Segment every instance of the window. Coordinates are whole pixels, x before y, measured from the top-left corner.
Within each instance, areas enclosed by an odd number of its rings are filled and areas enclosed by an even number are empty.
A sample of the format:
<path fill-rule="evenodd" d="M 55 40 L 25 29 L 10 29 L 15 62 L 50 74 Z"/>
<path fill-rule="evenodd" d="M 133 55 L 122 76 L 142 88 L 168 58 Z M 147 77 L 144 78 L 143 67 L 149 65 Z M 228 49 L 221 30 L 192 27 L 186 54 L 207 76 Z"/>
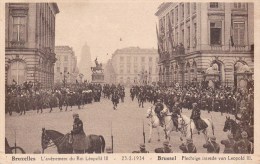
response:
<path fill-rule="evenodd" d="M 130 63 L 131 61 L 131 56 L 128 56 L 127 59 L 127 63 Z"/>
<path fill-rule="evenodd" d="M 189 17 L 190 13 L 190 3 L 188 3 L 186 4 L 187 8 L 187 17 Z"/>
<path fill-rule="evenodd" d="M 145 62 L 145 57 L 142 57 L 141 60 L 143 62 Z"/>
<path fill-rule="evenodd" d="M 233 32 L 234 42 L 235 45 L 244 45 L 245 43 L 245 23 L 243 22 L 234 22 L 234 28 Z"/>
<path fill-rule="evenodd" d="M 134 62 L 137 62 L 138 60 L 138 58 L 136 57 L 134 57 Z"/>
<path fill-rule="evenodd" d="M 11 64 L 8 71 L 8 80 L 7 82 L 9 85 L 13 83 L 13 80 L 17 82 L 17 84 L 22 84 L 25 80 L 26 82 L 27 75 L 26 68 L 26 64 L 22 62 L 17 61 L 12 63 Z"/>
<path fill-rule="evenodd" d="M 120 57 L 120 62 L 124 62 L 124 57 Z"/>
<path fill-rule="evenodd" d="M 171 10 L 171 17 L 172 25 L 174 25 L 174 10 Z"/>
<path fill-rule="evenodd" d="M 194 27 L 193 38 L 193 47 L 195 48 L 197 44 L 197 37 L 196 39 L 197 31 L 197 27 L 196 23 L 194 23 Z"/>
<path fill-rule="evenodd" d="M 185 19 L 184 18 L 184 4 L 181 4 L 181 20 Z"/>
<path fill-rule="evenodd" d="M 68 56 L 66 54 L 64 57 L 64 61 L 68 61 Z"/>
<path fill-rule="evenodd" d="M 57 72 L 60 73 L 60 67 L 57 67 Z"/>
<path fill-rule="evenodd" d="M 190 27 L 187 27 L 187 46 L 189 49 L 190 45 Z"/>
<path fill-rule="evenodd" d="M 175 15 L 176 18 L 176 24 L 178 24 L 178 7 L 176 7 L 175 12 L 176 17 Z"/>
<path fill-rule="evenodd" d="M 211 2 L 210 4 L 210 8 L 218 8 L 219 7 L 219 3 L 215 2 Z"/>
<path fill-rule="evenodd" d="M 26 17 L 13 17 L 13 26 L 12 41 L 19 41 L 17 42 L 24 41 L 22 42 L 26 41 Z"/>
<path fill-rule="evenodd" d="M 184 29 L 182 29 L 181 34 L 181 43 L 184 44 Z"/>
<path fill-rule="evenodd" d="M 68 71 L 68 67 L 64 67 L 64 72 L 66 73 Z"/>
<path fill-rule="evenodd" d="M 152 62 L 152 57 L 149 57 L 149 62 Z"/>
<path fill-rule="evenodd" d="M 222 23 L 220 22 L 211 22 L 210 25 L 210 44 L 213 45 L 221 45 L 221 31 Z"/>
<path fill-rule="evenodd" d="M 234 8 L 241 9 L 245 9 L 246 8 L 246 4 L 244 3 L 234 3 Z"/>
<path fill-rule="evenodd" d="M 124 73 L 123 69 L 120 69 L 120 74 L 123 74 Z"/>
<path fill-rule="evenodd" d="M 193 3 L 193 13 L 196 13 L 196 3 Z"/>

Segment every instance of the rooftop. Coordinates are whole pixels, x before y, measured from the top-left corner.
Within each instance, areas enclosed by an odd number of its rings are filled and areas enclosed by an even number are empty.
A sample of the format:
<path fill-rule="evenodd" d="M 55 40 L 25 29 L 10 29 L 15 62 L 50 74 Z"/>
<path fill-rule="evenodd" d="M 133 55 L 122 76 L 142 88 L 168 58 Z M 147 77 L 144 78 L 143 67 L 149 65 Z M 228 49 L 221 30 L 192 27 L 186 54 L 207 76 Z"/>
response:
<path fill-rule="evenodd" d="M 113 55 L 118 54 L 138 54 L 153 53 L 157 53 L 157 49 L 152 48 L 150 49 L 146 49 L 138 47 L 125 47 L 127 48 L 117 49 L 113 54 Z"/>

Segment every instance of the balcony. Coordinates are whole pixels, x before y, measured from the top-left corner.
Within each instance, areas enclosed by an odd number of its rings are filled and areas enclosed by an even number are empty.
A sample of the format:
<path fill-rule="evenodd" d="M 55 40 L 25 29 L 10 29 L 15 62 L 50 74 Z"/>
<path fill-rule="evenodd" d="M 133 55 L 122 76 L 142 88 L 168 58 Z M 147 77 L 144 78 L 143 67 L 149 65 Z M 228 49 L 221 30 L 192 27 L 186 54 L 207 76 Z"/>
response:
<path fill-rule="evenodd" d="M 25 47 L 25 43 L 27 42 L 23 41 L 10 41 L 10 46 L 13 48 L 24 48 Z"/>

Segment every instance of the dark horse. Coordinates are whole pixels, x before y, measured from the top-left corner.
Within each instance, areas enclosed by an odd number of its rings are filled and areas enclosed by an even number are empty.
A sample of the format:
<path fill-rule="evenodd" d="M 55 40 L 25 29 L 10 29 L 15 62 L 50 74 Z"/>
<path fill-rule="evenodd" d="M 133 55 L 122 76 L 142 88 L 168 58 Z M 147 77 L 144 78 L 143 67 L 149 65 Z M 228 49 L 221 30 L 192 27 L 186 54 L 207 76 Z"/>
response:
<path fill-rule="evenodd" d="M 223 131 L 225 132 L 230 131 L 233 135 L 235 140 L 237 141 L 241 139 L 242 138 L 241 133 L 242 131 L 246 131 L 248 135 L 248 139 L 252 142 L 254 141 L 254 131 L 253 126 L 250 126 L 244 127 L 241 129 L 240 125 L 235 121 L 229 117 L 226 117 L 226 119 Z"/>
<path fill-rule="evenodd" d="M 56 146 L 59 154 L 72 154 L 73 152 L 72 144 L 70 142 L 71 138 L 71 134 L 69 133 L 68 133 L 65 135 L 61 133 L 54 130 L 45 130 L 43 127 L 42 132 L 42 136 L 41 140 L 42 150 L 43 154 L 45 149 L 52 146 Z M 100 136 L 96 135 L 90 134 L 92 135 L 88 135 L 87 138 L 89 142 L 89 147 L 87 147 L 84 151 L 84 152 L 89 153 L 100 153 L 104 152 L 105 146 L 105 141 L 103 137 L 104 136 L 98 135 Z"/>

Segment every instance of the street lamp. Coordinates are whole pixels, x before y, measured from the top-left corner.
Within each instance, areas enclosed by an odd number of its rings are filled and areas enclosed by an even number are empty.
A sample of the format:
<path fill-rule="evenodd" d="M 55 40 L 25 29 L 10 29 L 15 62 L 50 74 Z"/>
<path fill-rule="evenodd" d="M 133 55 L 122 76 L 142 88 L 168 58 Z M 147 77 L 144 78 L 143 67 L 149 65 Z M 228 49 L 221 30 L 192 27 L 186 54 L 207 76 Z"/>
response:
<path fill-rule="evenodd" d="M 67 72 L 67 74 L 65 70 L 64 73 L 64 74 L 61 72 L 60 73 L 61 76 L 63 74 L 63 80 L 64 88 L 66 85 L 66 78 L 67 78 L 66 74 L 69 75 L 71 73 Z"/>

